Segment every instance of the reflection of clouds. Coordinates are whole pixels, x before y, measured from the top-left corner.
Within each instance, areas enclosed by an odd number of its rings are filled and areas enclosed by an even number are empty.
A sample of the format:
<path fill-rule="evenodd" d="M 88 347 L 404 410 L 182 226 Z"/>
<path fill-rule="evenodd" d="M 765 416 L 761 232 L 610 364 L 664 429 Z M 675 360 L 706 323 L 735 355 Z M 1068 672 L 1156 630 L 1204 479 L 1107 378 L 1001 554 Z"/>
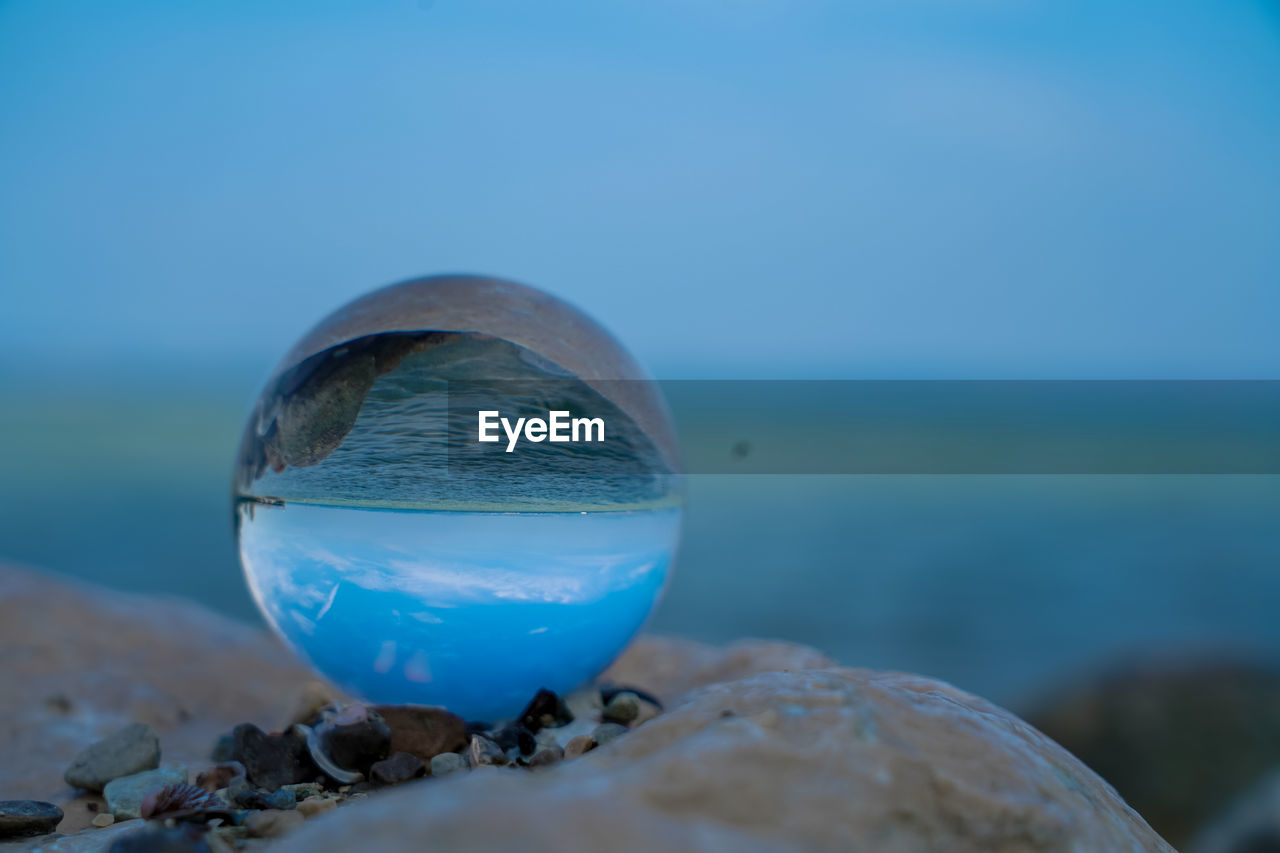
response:
<path fill-rule="evenodd" d="M 586 604 L 643 581 L 651 573 L 665 570 L 679 518 L 676 514 L 611 514 L 585 518 L 551 514 L 427 513 L 377 512 L 293 504 L 285 511 L 263 512 L 242 531 L 242 548 L 267 605 L 309 617 L 296 622 L 307 634 L 334 606 L 340 584 L 347 583 L 366 591 L 414 596 L 420 604 L 404 613 L 420 623 L 441 624 L 442 618 L 419 608 L 442 609 L 469 603 L 512 602 Z"/>

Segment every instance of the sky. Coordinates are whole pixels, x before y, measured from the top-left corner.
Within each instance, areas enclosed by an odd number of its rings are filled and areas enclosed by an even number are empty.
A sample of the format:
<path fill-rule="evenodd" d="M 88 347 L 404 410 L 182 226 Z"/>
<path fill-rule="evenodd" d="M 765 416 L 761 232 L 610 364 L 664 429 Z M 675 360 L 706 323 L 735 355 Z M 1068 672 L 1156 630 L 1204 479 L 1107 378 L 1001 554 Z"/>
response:
<path fill-rule="evenodd" d="M 465 271 L 515 278 L 564 297 L 598 318 L 661 377 L 1280 378 L 1280 13 L 1275 2 L 972 0 L 292 0 L 216 2 L 0 0 L 0 375 L 194 366 L 264 372 L 314 321 L 372 287 L 426 274 Z"/>

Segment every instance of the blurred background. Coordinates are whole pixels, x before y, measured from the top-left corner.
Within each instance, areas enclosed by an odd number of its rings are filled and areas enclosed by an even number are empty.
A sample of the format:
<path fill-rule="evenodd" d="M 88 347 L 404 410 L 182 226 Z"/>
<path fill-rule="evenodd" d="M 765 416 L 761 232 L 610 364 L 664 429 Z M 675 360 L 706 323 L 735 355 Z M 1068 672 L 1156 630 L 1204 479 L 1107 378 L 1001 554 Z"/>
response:
<path fill-rule="evenodd" d="M 230 460 L 252 400 L 278 358 L 310 325 L 371 287 L 424 274 L 465 270 L 515 278 L 569 299 L 608 327 L 661 379 L 1280 379 L 1280 6 L 1273 2 L 961 0 L 671 0 L 195 2 L 0 0 L 0 558 L 124 588 L 185 595 L 244 620 L 257 620 L 230 543 Z M 709 476 L 693 478 L 681 564 L 651 627 L 717 642 L 753 634 L 809 642 L 848 664 L 913 670 L 945 679 L 1021 711 L 1102 771 L 1169 840 L 1181 843 L 1280 761 L 1280 476 Z"/>

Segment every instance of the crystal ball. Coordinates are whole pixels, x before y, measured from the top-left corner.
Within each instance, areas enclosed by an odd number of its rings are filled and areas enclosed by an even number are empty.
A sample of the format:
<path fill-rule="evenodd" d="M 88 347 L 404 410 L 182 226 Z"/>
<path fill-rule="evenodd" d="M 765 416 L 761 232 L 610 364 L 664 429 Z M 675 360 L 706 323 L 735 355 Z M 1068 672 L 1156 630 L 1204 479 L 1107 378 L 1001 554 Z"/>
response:
<path fill-rule="evenodd" d="M 233 485 L 234 520 L 238 551 L 253 598 L 275 632 L 320 674 L 357 699 L 380 704 L 405 703 L 443 706 L 469 719 L 490 721 L 514 716 L 541 687 L 564 693 L 602 673 L 641 627 L 664 589 L 677 548 L 682 512 L 679 455 L 674 429 L 660 390 L 613 337 L 586 315 L 557 298 L 514 282 L 470 276 L 440 276 L 401 283 L 372 292 L 332 312 L 285 354 L 256 402 L 239 447 Z"/>

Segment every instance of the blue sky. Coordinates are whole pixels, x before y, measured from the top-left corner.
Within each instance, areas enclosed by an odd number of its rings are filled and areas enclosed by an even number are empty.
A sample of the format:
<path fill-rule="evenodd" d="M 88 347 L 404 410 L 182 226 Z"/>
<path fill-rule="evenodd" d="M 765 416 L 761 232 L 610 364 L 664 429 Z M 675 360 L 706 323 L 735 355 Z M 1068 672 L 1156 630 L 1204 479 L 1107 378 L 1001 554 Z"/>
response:
<path fill-rule="evenodd" d="M 1263 2 L 967 0 L 513 0 L 190 2 L 0 0 L 0 361 L 21 372 L 33 361 L 55 372 L 76 364 L 237 364 L 264 371 L 307 326 L 355 294 L 386 283 L 436 271 L 475 271 L 517 278 L 568 298 L 603 321 L 661 376 L 1276 377 L 1280 369 L 1280 12 Z"/>

